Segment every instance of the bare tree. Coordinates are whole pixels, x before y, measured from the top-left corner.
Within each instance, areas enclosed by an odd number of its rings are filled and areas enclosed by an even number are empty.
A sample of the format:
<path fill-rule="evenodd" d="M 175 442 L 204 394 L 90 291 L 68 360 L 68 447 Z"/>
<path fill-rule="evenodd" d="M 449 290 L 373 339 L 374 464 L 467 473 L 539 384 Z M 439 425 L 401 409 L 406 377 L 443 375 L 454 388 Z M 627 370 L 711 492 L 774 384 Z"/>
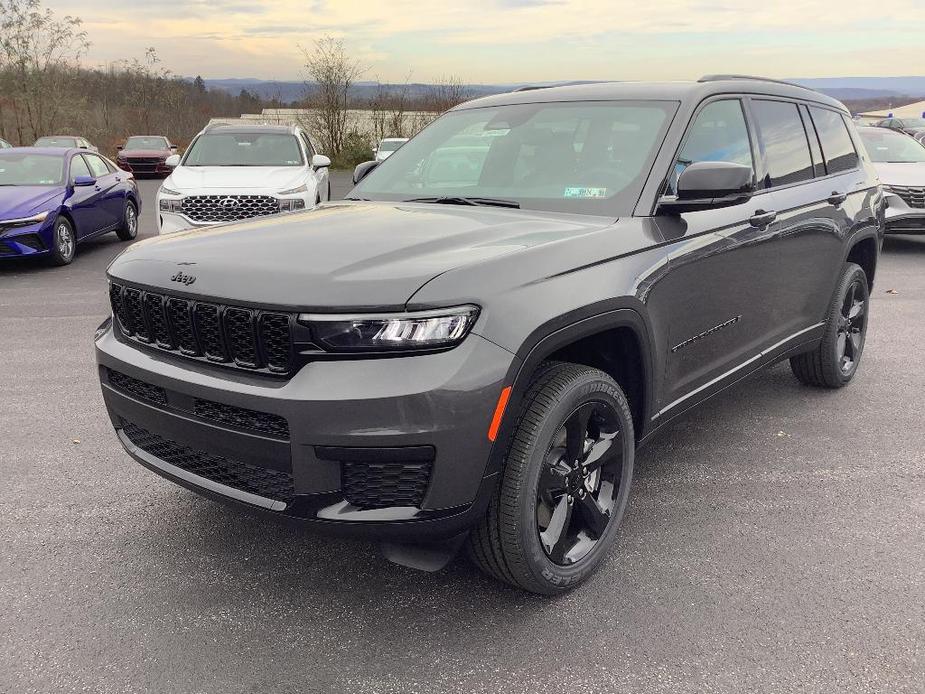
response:
<path fill-rule="evenodd" d="M 336 157 L 343 149 L 348 127 L 349 91 L 352 84 L 366 71 L 359 61 L 349 56 L 342 41 L 328 35 L 315 41 L 314 48 L 301 47 L 305 60 L 304 66 L 307 78 L 307 100 L 312 112 L 310 128 L 320 140 L 325 151 Z"/>
<path fill-rule="evenodd" d="M 470 95 L 469 88 L 456 76 L 449 75 L 438 78 L 429 88 L 422 99 L 425 110 L 438 115 L 469 99 Z"/>
<path fill-rule="evenodd" d="M 66 106 L 74 98 L 67 86 L 69 80 L 78 69 L 80 60 L 90 46 L 85 30 L 81 30 L 81 20 L 69 15 L 59 18 L 49 9 L 43 9 L 39 0 L 0 0 L 0 89 L 5 98 L 5 110 L 11 112 L 17 139 L 21 142 L 26 142 L 53 131 L 60 122 Z"/>

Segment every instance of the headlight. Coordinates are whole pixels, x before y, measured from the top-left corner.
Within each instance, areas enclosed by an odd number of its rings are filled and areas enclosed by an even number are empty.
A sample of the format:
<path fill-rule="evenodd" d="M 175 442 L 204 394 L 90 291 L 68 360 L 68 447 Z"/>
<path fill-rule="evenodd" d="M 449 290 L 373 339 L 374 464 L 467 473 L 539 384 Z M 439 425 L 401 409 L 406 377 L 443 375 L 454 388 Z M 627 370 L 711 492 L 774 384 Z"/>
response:
<path fill-rule="evenodd" d="M 458 307 L 428 311 L 375 315 L 348 315 L 300 314 L 299 321 L 311 327 L 313 336 L 324 348 L 337 352 L 383 352 L 445 349 L 457 345 L 465 338 L 478 316 L 479 308 L 470 304 Z"/>
<path fill-rule="evenodd" d="M 279 192 L 278 195 L 293 195 L 308 192 L 307 184 L 304 184 L 292 189 Z"/>
<path fill-rule="evenodd" d="M 159 192 L 163 195 L 177 196 L 181 196 L 181 193 L 168 188 L 162 186 Z"/>
<path fill-rule="evenodd" d="M 49 214 L 48 210 L 32 216 L 23 218 L 5 219 L 7 220 L 0 219 L 0 227 L 5 229 L 29 226 L 42 222 L 46 219 Z"/>

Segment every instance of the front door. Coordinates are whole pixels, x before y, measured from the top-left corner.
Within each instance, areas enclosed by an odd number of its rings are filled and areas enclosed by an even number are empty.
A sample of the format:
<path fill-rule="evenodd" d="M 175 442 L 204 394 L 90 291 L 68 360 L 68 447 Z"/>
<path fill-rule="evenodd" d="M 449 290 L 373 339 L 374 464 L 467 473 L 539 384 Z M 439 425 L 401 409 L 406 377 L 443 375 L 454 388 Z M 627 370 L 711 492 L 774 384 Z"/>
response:
<path fill-rule="evenodd" d="M 685 213 L 679 216 L 657 216 L 655 221 L 672 245 L 666 272 L 649 295 L 649 307 L 667 324 L 666 367 L 657 410 L 661 414 L 681 409 L 697 395 L 736 370 L 746 367 L 768 342 L 776 327 L 766 311 L 775 287 L 777 250 L 775 242 L 779 235 L 773 192 L 761 191 L 746 203 L 725 208 Z M 721 97 L 702 106 L 687 134 L 666 191 L 670 195 L 683 168 L 697 161 L 728 161 L 755 167 L 756 147 L 741 100 Z"/>
<path fill-rule="evenodd" d="M 79 239 L 94 234 L 107 225 L 107 218 L 101 207 L 102 193 L 96 185 L 82 186 L 74 186 L 74 181 L 79 177 L 94 177 L 82 155 L 78 155 L 72 157 L 70 164 L 69 181 L 71 193 L 68 199 L 69 208 L 75 225 L 75 236 Z"/>

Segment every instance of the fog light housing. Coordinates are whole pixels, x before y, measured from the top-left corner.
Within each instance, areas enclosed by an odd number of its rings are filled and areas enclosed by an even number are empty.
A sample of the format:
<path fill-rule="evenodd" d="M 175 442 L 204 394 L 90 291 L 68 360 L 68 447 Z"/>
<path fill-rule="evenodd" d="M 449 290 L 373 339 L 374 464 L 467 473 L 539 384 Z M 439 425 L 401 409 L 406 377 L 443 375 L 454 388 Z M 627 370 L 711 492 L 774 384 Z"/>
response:
<path fill-rule="evenodd" d="M 175 213 L 180 211 L 182 207 L 182 199 L 177 200 L 173 199 L 161 198 L 159 201 L 159 207 L 160 211 L 165 212 Z"/>
<path fill-rule="evenodd" d="M 281 212 L 287 212 L 301 210 L 305 209 L 305 201 L 300 198 L 296 199 L 280 200 L 279 205 Z"/>

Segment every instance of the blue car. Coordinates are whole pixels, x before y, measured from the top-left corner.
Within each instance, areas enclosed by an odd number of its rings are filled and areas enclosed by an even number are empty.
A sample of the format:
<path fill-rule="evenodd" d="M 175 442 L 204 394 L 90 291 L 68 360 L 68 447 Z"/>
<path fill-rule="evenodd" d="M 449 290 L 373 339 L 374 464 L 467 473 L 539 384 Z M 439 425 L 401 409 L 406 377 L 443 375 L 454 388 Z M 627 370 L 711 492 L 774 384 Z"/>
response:
<path fill-rule="evenodd" d="M 79 243 L 95 236 L 114 231 L 122 241 L 130 241 L 136 237 L 141 200 L 132 174 L 122 171 L 102 156 L 85 150 L 27 147 L 0 150 L 0 259 L 42 255 L 55 265 L 66 265 L 72 261 Z"/>

